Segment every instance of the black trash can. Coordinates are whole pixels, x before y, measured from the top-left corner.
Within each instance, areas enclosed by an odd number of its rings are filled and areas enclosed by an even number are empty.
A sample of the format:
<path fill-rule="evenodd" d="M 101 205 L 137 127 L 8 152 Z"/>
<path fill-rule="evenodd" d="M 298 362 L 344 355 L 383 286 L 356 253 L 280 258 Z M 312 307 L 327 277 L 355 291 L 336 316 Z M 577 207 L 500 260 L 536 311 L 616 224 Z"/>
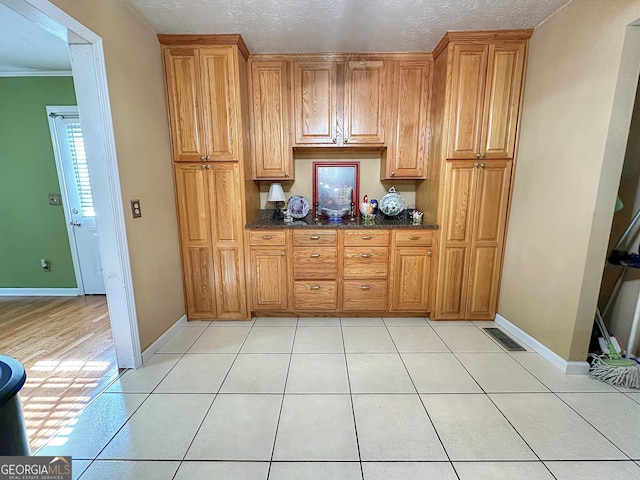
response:
<path fill-rule="evenodd" d="M 18 395 L 26 379 L 26 373 L 22 364 L 17 360 L 10 357 L 0 355 L 0 456 L 26 456 L 30 455 L 27 436 L 20 400 Z"/>

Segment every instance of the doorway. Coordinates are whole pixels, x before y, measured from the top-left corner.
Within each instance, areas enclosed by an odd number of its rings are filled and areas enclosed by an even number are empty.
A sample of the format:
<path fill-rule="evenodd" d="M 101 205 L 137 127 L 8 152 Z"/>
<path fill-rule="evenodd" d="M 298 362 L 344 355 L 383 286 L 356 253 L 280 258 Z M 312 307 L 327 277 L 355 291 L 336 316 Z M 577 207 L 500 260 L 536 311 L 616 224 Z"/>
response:
<path fill-rule="evenodd" d="M 59 200 L 63 207 L 75 275 L 79 294 L 105 294 L 103 270 L 101 265 L 95 209 L 81 125 L 77 107 L 67 106 L 47 106 L 46 110 L 52 141 L 61 194 Z M 55 203 L 58 199 L 54 198 L 49 200 Z"/>
<path fill-rule="evenodd" d="M 128 247 L 124 222 L 124 216 L 106 76 L 106 68 L 101 38 L 46 0 L 0 0 L 6 6 L 30 20 L 35 25 L 64 40 L 69 46 L 79 114 L 82 119 L 83 135 L 86 149 L 88 173 L 92 186 L 95 209 L 98 214 L 95 218 L 99 233 L 98 242 L 101 262 L 104 272 L 104 284 L 118 366 L 122 368 L 138 368 L 142 361 Z"/>

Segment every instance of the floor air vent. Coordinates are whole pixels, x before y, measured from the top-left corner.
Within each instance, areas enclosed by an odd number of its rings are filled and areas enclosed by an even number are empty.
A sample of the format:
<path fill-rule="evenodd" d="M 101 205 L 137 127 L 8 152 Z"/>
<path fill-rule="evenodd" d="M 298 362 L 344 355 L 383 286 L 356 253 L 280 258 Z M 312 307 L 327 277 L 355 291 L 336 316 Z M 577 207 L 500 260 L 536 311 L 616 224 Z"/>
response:
<path fill-rule="evenodd" d="M 486 330 L 485 331 L 502 345 L 509 351 L 526 351 L 526 349 L 521 346 L 506 334 L 498 328 L 492 327 L 487 327 L 482 329 Z"/>

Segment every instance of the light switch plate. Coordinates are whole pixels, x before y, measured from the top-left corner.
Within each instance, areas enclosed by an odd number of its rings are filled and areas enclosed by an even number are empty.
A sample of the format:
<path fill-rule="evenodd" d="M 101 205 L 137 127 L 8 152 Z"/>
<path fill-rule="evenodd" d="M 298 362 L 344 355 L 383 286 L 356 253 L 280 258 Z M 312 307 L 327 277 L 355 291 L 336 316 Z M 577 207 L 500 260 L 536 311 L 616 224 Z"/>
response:
<path fill-rule="evenodd" d="M 142 215 L 141 211 L 140 200 L 136 199 L 130 201 L 131 203 L 132 214 L 133 218 L 140 218 Z"/>
<path fill-rule="evenodd" d="M 61 206 L 62 204 L 62 199 L 61 194 L 57 193 L 49 193 L 48 196 L 49 205 L 56 206 Z"/>

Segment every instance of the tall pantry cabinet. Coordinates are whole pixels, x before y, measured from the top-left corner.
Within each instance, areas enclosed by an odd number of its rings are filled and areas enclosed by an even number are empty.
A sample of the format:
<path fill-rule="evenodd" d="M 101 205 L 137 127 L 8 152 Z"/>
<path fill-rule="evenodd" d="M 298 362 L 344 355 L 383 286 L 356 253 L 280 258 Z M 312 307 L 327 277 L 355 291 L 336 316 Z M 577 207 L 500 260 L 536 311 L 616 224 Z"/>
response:
<path fill-rule="evenodd" d="M 248 51 L 239 35 L 192 36 L 188 35 L 158 35 L 163 49 L 173 154 L 176 195 L 180 235 L 187 318 L 192 319 L 249 319 L 249 312 L 244 261 L 243 226 L 253 219 L 258 210 L 259 195 L 258 188 L 250 179 L 251 169 L 249 156 L 247 66 Z"/>
<path fill-rule="evenodd" d="M 434 50 L 432 121 L 432 138 L 427 179 L 417 188 L 417 199 L 433 217 L 424 219 L 439 224 L 441 230 L 438 260 L 438 280 L 432 318 L 444 320 L 463 319 L 494 319 L 497 307 L 513 167 L 528 42 L 532 32 L 528 30 L 489 32 L 449 32 Z"/>

